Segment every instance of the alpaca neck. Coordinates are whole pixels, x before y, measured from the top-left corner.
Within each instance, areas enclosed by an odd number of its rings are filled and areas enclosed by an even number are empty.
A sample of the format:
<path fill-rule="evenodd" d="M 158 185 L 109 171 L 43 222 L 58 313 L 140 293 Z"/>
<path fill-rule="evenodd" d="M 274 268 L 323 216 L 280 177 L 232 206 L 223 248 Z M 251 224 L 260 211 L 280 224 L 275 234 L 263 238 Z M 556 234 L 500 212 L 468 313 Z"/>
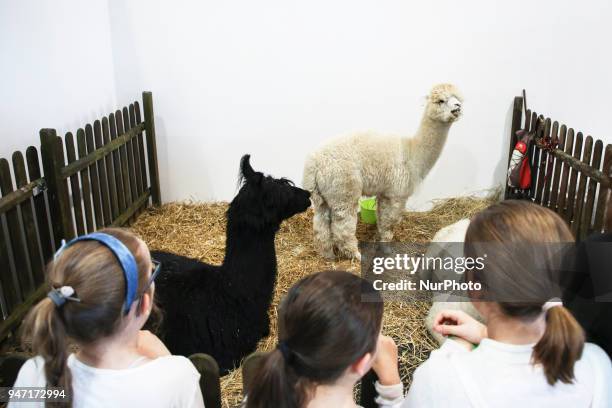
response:
<path fill-rule="evenodd" d="M 229 225 L 226 240 L 226 254 L 221 268 L 228 274 L 223 276 L 237 293 L 248 292 L 272 292 L 276 276 L 276 258 L 274 242 L 275 230 L 255 231 L 244 228 L 231 228 Z"/>
<path fill-rule="evenodd" d="M 420 179 L 424 179 L 436 162 L 440 155 L 446 141 L 451 124 L 451 122 L 442 122 L 433 120 L 425 113 L 417 132 L 413 138 L 406 140 L 407 148 L 409 154 L 406 156 L 408 161 L 407 164 L 413 167 Z"/>

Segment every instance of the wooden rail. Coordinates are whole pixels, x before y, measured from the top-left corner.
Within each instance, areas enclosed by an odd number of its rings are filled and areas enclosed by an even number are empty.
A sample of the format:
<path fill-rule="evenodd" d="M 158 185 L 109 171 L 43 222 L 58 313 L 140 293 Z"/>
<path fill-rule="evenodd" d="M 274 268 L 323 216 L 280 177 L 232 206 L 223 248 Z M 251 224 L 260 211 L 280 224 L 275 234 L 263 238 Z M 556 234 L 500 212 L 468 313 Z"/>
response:
<path fill-rule="evenodd" d="M 61 169 L 61 176 L 65 179 L 88 167 L 91 163 L 102 159 L 113 151 L 121 147 L 138 135 L 144 130 L 145 126 L 141 123 L 106 145 L 101 146 L 86 156 L 69 164 Z"/>

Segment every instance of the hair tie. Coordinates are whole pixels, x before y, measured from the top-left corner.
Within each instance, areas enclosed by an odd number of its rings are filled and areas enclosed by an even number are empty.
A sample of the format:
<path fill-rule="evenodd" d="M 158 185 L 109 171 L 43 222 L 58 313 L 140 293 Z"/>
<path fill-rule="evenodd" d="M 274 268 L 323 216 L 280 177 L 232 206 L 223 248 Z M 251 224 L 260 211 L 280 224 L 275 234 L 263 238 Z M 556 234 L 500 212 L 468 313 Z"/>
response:
<path fill-rule="evenodd" d="M 560 298 L 553 298 L 543 304 L 542 309 L 545 313 L 549 311 L 551 308 L 556 307 L 560 307 L 564 306 Z"/>
<path fill-rule="evenodd" d="M 282 341 L 278 343 L 277 348 L 278 349 L 281 351 L 281 355 L 282 353 L 284 360 L 288 362 L 291 355 L 291 351 L 287 345 L 285 341 Z"/>
<path fill-rule="evenodd" d="M 47 295 L 53 302 L 57 308 L 61 307 L 67 300 L 78 302 L 82 301 L 78 298 L 72 296 L 75 292 L 73 287 L 69 286 L 63 286 L 59 288 L 53 288 Z"/>
<path fill-rule="evenodd" d="M 136 297 L 136 293 L 138 284 L 138 269 L 136 260 L 134 256 L 131 252 L 120 240 L 109 234 L 99 232 L 95 232 L 87 235 L 81 236 L 74 239 L 67 243 L 63 240 L 60 248 L 53 257 L 56 261 L 64 250 L 75 243 L 81 241 L 95 241 L 107 247 L 115 257 L 121 266 L 126 282 L 126 291 L 124 305 L 124 314 L 129 313 L 130 308 Z"/>

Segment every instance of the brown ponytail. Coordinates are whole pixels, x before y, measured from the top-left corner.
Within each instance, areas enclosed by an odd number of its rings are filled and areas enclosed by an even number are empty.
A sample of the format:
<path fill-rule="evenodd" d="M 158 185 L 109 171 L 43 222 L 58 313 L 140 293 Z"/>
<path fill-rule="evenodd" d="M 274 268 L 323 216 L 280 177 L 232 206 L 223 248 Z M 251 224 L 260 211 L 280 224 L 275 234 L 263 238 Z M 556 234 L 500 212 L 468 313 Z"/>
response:
<path fill-rule="evenodd" d="M 259 368 L 255 382 L 247 392 L 248 394 L 246 407 L 251 408 L 262 408 L 271 406 L 270 401 L 274 401 L 273 406 L 281 408 L 292 408 L 305 406 L 308 399 L 308 391 L 305 380 L 299 378 L 294 369 L 288 364 L 281 351 L 278 348 L 267 355 Z"/>
<path fill-rule="evenodd" d="M 247 391 L 246 408 L 302 408 L 308 404 L 317 385 L 332 384 L 341 377 L 348 367 L 368 353 L 374 352 L 382 324 L 383 305 L 379 292 L 374 291 L 368 282 L 353 274 L 339 271 L 329 271 L 312 274 L 303 279 L 292 287 L 280 305 L 278 318 L 279 346 L 265 357 L 259 368 L 254 380 Z M 361 297 L 366 293 L 379 301 L 362 302 Z"/>
<path fill-rule="evenodd" d="M 45 374 L 48 387 L 61 387 L 71 394 L 72 387 L 70 370 L 67 367 L 67 357 L 68 341 L 64 324 L 56 310 L 54 303 L 49 298 L 45 298 L 36 305 L 28 316 L 24 324 L 22 334 L 24 338 L 28 338 L 35 347 L 37 353 L 43 357 L 45 365 Z M 65 403 L 57 403 L 54 405 L 49 402 L 49 406 L 65 406 Z"/>
<path fill-rule="evenodd" d="M 507 200 L 493 205 L 476 215 L 472 220 L 466 234 L 465 256 L 478 256 L 475 249 L 482 243 L 497 243 L 495 256 L 489 256 L 482 271 L 471 271 L 472 279 L 481 283 L 488 299 L 496 302 L 505 315 L 528 322 L 534 321 L 545 313 L 546 325 L 545 332 L 533 349 L 532 362 L 541 366 L 549 384 L 553 385 L 558 381 L 570 384 L 574 378 L 574 365 L 581 357 L 585 339 L 583 329 L 568 310 L 562 306 L 556 306 L 543 313 L 544 302 L 558 296 L 561 279 L 560 272 L 564 259 L 558 251 L 561 246 L 536 244 L 574 244 L 574 238 L 566 224 L 557 214 L 546 208 L 527 201 Z"/>
<path fill-rule="evenodd" d="M 67 365 L 68 349 L 70 341 L 82 346 L 90 344 L 116 333 L 124 321 L 123 307 L 126 283 L 121 266 L 108 248 L 94 241 L 83 241 L 67 247 L 60 256 L 47 266 L 47 282 L 50 289 L 70 285 L 81 302 L 68 301 L 58 308 L 48 296 L 40 301 L 29 313 L 22 326 L 22 340 L 25 347 L 31 346 L 33 352 L 43 358 L 45 365 L 44 369 L 48 387 L 63 387 L 71 396 L 72 392 L 72 380 L 70 371 Z M 138 294 L 146 284 L 150 272 L 146 269 L 150 264 L 150 254 L 146 251 L 141 250 L 141 244 L 137 237 L 131 233 L 120 229 L 108 229 L 100 231 L 118 238 L 135 256 L 139 273 Z M 66 407 L 66 403 L 56 403 L 48 405 Z"/>
<path fill-rule="evenodd" d="M 573 316 L 565 307 L 558 306 L 552 308 L 546 312 L 546 326 L 545 333 L 535 346 L 533 352 L 533 361 L 542 365 L 549 385 L 553 385 L 558 381 L 565 383 L 572 383 L 574 379 L 574 363 L 581 358 L 585 340 L 585 336 L 582 328 Z"/>

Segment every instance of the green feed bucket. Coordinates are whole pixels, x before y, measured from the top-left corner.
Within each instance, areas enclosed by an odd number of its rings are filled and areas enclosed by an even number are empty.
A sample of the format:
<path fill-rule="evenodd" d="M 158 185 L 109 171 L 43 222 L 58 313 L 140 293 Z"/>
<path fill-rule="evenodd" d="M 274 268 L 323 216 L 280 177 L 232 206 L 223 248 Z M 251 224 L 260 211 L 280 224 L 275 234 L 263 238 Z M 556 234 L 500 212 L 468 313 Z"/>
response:
<path fill-rule="evenodd" d="M 369 198 L 360 200 L 360 217 L 362 222 L 368 224 L 376 224 L 377 220 L 376 215 L 376 198 Z"/>

